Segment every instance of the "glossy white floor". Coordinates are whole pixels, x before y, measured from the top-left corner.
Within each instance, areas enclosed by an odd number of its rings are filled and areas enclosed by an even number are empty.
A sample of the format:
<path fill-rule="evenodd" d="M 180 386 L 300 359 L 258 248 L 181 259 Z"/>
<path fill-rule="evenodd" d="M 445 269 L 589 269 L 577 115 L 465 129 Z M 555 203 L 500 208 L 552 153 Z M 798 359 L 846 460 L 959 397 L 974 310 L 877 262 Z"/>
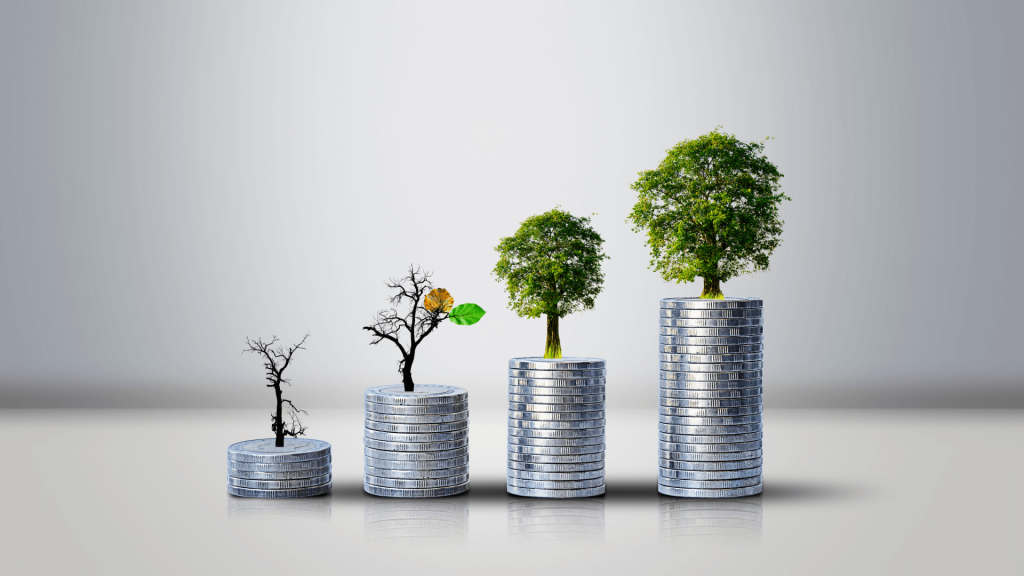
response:
<path fill-rule="evenodd" d="M 473 489 L 467 495 L 424 502 L 370 497 L 361 492 L 361 411 L 316 409 L 309 418 L 311 436 L 334 444 L 334 490 L 330 497 L 274 502 L 234 498 L 225 493 L 225 448 L 234 441 L 265 436 L 266 411 L 0 411 L 0 434 L 4 447 L 0 533 L 0 574 L 300 574 L 384 572 L 503 574 L 578 573 L 805 574 L 1024 574 L 1024 557 L 1019 548 L 1024 532 L 1024 501 L 1018 491 L 1024 472 L 1024 411 L 767 411 L 765 421 L 765 491 L 763 496 L 725 502 L 712 511 L 701 501 L 661 497 L 656 491 L 656 414 L 652 411 L 611 411 L 608 418 L 607 495 L 573 502 L 514 498 L 505 494 L 504 412 L 473 410 L 471 429 Z M 517 528 L 523 516 L 549 515 L 563 536 L 558 542 L 536 539 Z M 410 512 L 439 518 L 442 529 L 424 529 L 416 521 L 400 522 Z"/>

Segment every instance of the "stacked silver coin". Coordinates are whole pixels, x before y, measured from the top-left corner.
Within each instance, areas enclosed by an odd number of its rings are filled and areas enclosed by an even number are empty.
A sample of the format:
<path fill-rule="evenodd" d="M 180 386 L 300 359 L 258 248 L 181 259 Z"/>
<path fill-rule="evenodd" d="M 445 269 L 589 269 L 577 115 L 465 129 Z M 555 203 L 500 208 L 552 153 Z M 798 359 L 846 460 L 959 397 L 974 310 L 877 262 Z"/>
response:
<path fill-rule="evenodd" d="M 672 496 L 703 498 L 731 498 L 762 493 L 762 411 L 763 309 L 761 300 L 752 298 L 728 298 L 721 300 L 690 298 L 668 298 L 661 300 L 660 323 L 659 492 Z"/>
<path fill-rule="evenodd" d="M 459 387 L 432 385 L 416 385 L 414 391 L 407 393 L 402 385 L 390 385 L 366 389 L 364 396 L 365 419 L 364 448 L 364 491 L 377 496 L 408 498 L 443 497 L 463 493 L 469 489 L 468 406 L 468 391 Z"/>
<path fill-rule="evenodd" d="M 275 438 L 244 441 L 229 446 L 227 453 L 228 477 L 228 493 L 236 496 L 256 498 L 298 498 L 322 495 L 330 491 L 332 486 L 331 463 L 331 444 L 320 440 L 297 438 L 285 438 L 283 447 L 276 447 Z"/>
<path fill-rule="evenodd" d="M 510 359 L 509 364 L 509 400 L 507 492 L 520 496 L 551 498 L 574 498 L 596 496 L 605 493 L 604 472 L 605 387 L 606 377 L 605 360 L 593 358 L 571 358 L 553 359 L 527 357 Z"/>

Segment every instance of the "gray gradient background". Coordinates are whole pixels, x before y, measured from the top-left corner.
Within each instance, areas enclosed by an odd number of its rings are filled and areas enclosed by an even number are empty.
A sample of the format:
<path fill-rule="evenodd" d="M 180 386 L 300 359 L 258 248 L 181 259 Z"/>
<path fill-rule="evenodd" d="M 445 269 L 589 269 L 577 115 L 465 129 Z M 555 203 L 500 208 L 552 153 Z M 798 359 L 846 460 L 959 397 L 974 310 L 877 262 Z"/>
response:
<path fill-rule="evenodd" d="M 769 406 L 1024 406 L 1021 158 L 1024 147 L 1023 3 L 1015 2 L 622 2 L 536 3 L 0 2 L 0 407 L 266 407 L 270 402 L 256 357 L 240 355 L 245 336 L 313 337 L 291 370 L 300 407 L 357 407 L 364 387 L 397 381 L 394 347 L 370 347 L 363 326 L 388 295 L 381 281 L 419 262 L 460 302 L 477 302 L 490 312 L 476 327 L 447 326 L 427 340 L 414 369 L 418 382 L 465 385 L 479 408 L 502 408 L 508 357 L 542 353 L 544 321 L 520 319 L 506 309 L 502 287 L 488 274 L 496 259 L 492 247 L 526 217 L 559 204 L 577 215 L 596 212 L 593 225 L 607 240 L 606 287 L 593 310 L 562 321 L 564 352 L 608 359 L 611 407 L 652 407 L 656 397 L 658 298 L 698 294 L 699 286 L 666 284 L 649 269 L 644 241 L 623 222 L 636 197 L 629 187 L 638 171 L 654 167 L 671 145 L 720 125 L 746 141 L 773 135 L 766 152 L 785 174 L 784 239 L 768 273 L 727 282 L 726 294 L 759 296 L 766 301 L 766 400 Z"/>

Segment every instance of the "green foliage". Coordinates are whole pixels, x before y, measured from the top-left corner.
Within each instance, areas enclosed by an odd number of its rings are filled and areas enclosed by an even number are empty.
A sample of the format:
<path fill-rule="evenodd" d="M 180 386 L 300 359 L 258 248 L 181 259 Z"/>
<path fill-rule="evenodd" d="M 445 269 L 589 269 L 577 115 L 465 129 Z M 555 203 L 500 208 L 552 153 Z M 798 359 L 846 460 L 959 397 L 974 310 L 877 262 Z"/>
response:
<path fill-rule="evenodd" d="M 449 320 L 458 325 L 471 325 L 480 321 L 486 312 L 478 305 L 471 303 L 464 303 L 453 308 L 449 313 Z"/>
<path fill-rule="evenodd" d="M 780 202 L 791 199 L 779 190 L 779 181 L 783 176 L 774 165 L 763 156 L 764 142 L 744 143 L 732 135 L 721 133 L 720 128 L 692 140 L 684 140 L 672 148 L 657 169 L 641 172 L 632 187 L 640 195 L 627 221 L 632 223 L 634 232 L 647 232 L 646 244 L 651 250 L 651 267 L 667 281 L 692 282 L 699 276 L 706 282 L 703 297 L 722 297 L 719 284 L 739 274 L 749 274 L 768 269 L 770 256 L 781 243 L 782 222 L 778 214 Z"/>
<path fill-rule="evenodd" d="M 600 263 L 608 257 L 600 249 L 604 241 L 599 234 L 590 227 L 590 218 L 574 216 L 556 208 L 548 212 L 527 218 L 513 236 L 502 238 L 495 250 L 501 255 L 493 272 L 500 281 L 505 281 L 509 299 L 509 307 L 521 317 L 536 318 L 543 314 L 560 318 L 579 310 L 593 308 L 595 298 L 601 291 L 604 278 Z"/>

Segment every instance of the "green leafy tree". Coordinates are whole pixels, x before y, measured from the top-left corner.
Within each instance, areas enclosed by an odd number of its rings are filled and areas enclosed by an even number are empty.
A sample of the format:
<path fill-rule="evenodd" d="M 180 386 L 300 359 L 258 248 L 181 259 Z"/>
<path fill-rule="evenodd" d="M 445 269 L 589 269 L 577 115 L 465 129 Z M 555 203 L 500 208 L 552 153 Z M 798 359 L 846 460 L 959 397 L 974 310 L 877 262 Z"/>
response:
<path fill-rule="evenodd" d="M 556 208 L 548 212 L 527 218 L 513 236 L 502 238 L 495 250 L 501 255 L 493 272 L 500 281 L 505 281 L 509 299 L 509 307 L 521 317 L 537 318 L 544 314 L 547 319 L 547 333 L 544 358 L 562 358 L 559 334 L 559 319 L 573 312 L 593 308 L 595 298 L 601 291 L 604 278 L 601 268 L 601 261 L 608 258 L 600 249 L 604 241 L 599 234 L 590 227 L 590 218 L 577 217 Z"/>
<path fill-rule="evenodd" d="M 723 299 L 720 284 L 739 274 L 750 274 L 768 269 L 770 256 L 781 243 L 783 221 L 778 217 L 781 201 L 791 199 L 778 190 L 783 175 L 763 154 L 764 142 L 746 143 L 720 131 L 720 127 L 707 134 L 681 142 L 672 148 L 657 169 L 642 172 L 631 188 L 640 194 L 629 218 L 635 232 L 646 231 L 646 244 L 651 250 L 651 265 L 666 281 L 691 282 L 698 276 L 703 278 L 702 298 Z"/>

